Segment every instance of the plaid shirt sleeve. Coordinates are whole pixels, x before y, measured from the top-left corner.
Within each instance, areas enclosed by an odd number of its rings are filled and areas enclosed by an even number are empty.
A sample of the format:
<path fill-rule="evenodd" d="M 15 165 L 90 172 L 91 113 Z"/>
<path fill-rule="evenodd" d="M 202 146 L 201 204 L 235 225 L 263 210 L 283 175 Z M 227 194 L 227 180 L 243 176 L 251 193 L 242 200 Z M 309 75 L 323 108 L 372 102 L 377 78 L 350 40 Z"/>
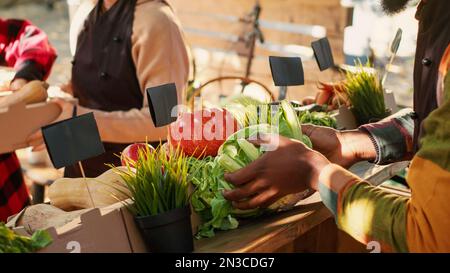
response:
<path fill-rule="evenodd" d="M 359 128 L 359 130 L 364 131 L 369 135 L 377 151 L 377 156 L 374 163 L 379 164 L 386 164 L 408 158 L 412 155 L 413 147 L 413 141 L 414 123 L 413 118 L 414 112 L 410 109 L 403 109 L 397 113 L 379 122 L 364 125 Z"/>
<path fill-rule="evenodd" d="M 29 196 L 23 177 L 19 162 L 15 153 L 9 153 L 0 155 L 0 222 L 5 222 L 8 217 L 21 211 L 26 206 L 29 204 Z"/>
<path fill-rule="evenodd" d="M 51 46 L 45 33 L 28 21 L 24 20 L 17 20 L 13 19 L 5 20 L 0 19 L 0 55 L 7 65 L 14 68 L 17 72 L 15 78 L 22 78 L 28 80 L 39 80 L 46 79 L 57 56 L 55 49 Z"/>

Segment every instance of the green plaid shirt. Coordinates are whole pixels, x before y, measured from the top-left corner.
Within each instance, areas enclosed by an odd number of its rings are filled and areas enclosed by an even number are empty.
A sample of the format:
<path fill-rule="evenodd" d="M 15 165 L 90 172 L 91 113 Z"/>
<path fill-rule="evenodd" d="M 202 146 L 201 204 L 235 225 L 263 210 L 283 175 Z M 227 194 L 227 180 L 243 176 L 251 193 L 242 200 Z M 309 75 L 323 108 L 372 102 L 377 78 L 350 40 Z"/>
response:
<path fill-rule="evenodd" d="M 379 164 L 386 164 L 402 160 L 411 158 L 413 152 L 414 112 L 410 109 L 403 109 L 397 113 L 379 122 L 363 125 L 358 129 L 368 133 L 373 142 L 377 152 L 377 156 L 374 163 Z"/>

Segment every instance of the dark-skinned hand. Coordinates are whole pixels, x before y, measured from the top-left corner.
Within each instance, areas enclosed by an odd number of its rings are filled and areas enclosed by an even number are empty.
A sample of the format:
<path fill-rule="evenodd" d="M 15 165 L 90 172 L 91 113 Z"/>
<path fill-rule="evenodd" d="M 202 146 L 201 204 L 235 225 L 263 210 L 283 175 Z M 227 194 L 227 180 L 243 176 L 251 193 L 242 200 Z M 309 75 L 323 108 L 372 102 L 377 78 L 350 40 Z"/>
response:
<path fill-rule="evenodd" d="M 233 202 L 233 206 L 243 210 L 261 207 L 267 207 L 279 199 L 286 195 L 303 191 L 309 188 L 317 189 L 317 182 L 320 172 L 329 162 L 323 155 L 316 151 L 310 149 L 301 142 L 280 136 L 273 136 L 269 137 L 265 136 L 264 138 L 251 142 L 257 145 L 272 145 L 277 144 L 277 148 L 264 154 L 258 159 L 237 172 L 225 174 L 225 179 L 237 187 L 233 190 L 224 192 L 224 197 Z"/>
<path fill-rule="evenodd" d="M 331 128 L 311 125 L 302 125 L 302 132 L 309 137 L 313 145 L 314 150 L 315 150 L 327 157 L 330 162 L 337 164 L 343 167 L 347 168 L 360 161 L 365 160 L 373 160 L 376 156 L 376 151 L 372 142 L 367 134 L 358 130 L 340 131 Z"/>

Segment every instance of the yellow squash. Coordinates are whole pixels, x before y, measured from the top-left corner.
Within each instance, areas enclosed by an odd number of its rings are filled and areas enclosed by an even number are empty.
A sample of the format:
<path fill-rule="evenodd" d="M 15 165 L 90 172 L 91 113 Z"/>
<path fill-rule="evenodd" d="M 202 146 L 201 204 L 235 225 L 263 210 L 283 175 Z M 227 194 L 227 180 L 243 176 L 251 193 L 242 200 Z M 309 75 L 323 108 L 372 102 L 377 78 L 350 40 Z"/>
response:
<path fill-rule="evenodd" d="M 96 178 L 61 178 L 55 181 L 49 188 L 48 196 L 52 205 L 66 211 L 71 211 L 81 209 L 107 206 L 127 199 L 130 193 L 126 187 L 125 183 L 121 177 L 117 172 L 117 170 L 111 169 Z M 124 167 L 118 167 L 118 170 L 126 168 Z"/>

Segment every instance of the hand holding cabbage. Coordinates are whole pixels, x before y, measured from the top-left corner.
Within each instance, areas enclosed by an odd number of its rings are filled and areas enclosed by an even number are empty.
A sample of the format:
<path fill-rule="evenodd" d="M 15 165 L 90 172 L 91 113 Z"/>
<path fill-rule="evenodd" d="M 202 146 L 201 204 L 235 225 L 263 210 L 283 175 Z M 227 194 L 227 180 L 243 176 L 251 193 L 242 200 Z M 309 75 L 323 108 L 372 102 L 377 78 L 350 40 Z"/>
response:
<path fill-rule="evenodd" d="M 317 183 L 320 172 L 330 162 L 321 154 L 312 150 L 300 141 L 276 135 L 273 135 L 265 139 L 260 139 L 253 142 L 262 145 L 272 145 L 271 142 L 276 142 L 277 150 L 267 152 L 258 159 L 244 168 L 232 173 L 225 174 L 225 180 L 233 184 L 238 188 L 224 192 L 224 197 L 228 200 L 233 201 L 233 207 L 244 210 L 267 207 L 286 195 L 303 191 L 309 188 L 317 189 Z"/>

